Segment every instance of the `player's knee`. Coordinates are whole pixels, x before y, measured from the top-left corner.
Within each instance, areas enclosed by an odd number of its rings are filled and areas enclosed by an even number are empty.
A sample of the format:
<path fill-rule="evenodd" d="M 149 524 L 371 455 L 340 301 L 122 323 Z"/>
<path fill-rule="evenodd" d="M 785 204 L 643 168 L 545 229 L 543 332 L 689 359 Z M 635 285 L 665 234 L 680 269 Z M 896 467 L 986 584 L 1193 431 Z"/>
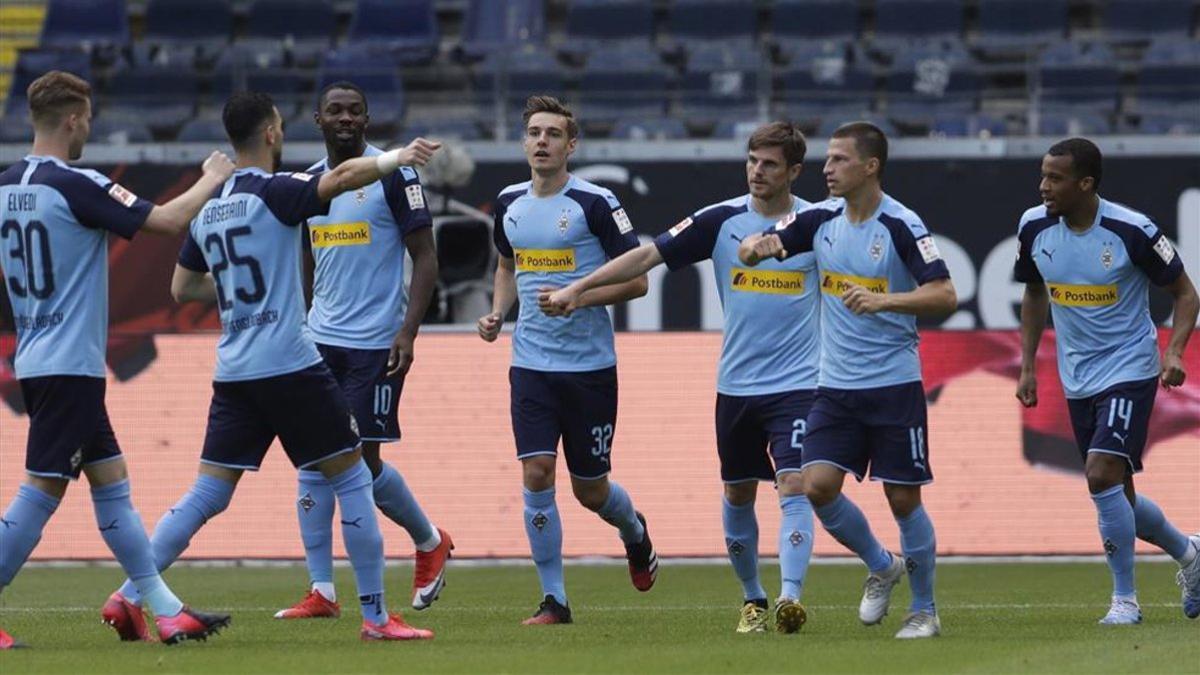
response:
<path fill-rule="evenodd" d="M 532 491 L 542 491 L 555 486 L 555 463 L 553 457 L 545 456 L 537 456 L 522 460 L 523 482 L 525 488 Z"/>
<path fill-rule="evenodd" d="M 591 481 L 582 481 L 578 480 L 572 481 L 572 488 L 574 495 L 580 504 L 591 511 L 599 511 L 604 505 L 608 496 L 608 485 L 606 479 Z"/>
<path fill-rule="evenodd" d="M 921 498 L 919 486 L 905 486 L 890 484 L 885 484 L 885 494 L 894 517 L 899 518 L 905 518 L 921 505 Z"/>
<path fill-rule="evenodd" d="M 1085 466 L 1085 474 L 1088 484 L 1089 492 L 1095 494 L 1123 484 L 1128 473 L 1128 465 L 1123 457 L 1101 453 L 1092 452 L 1088 454 Z"/>
<path fill-rule="evenodd" d="M 777 478 L 777 487 L 780 497 L 786 497 L 795 496 L 804 494 L 803 479 L 802 481 L 801 473 L 792 471 L 780 474 Z"/>
<path fill-rule="evenodd" d="M 726 483 L 724 486 L 724 497 L 727 502 L 734 506 L 742 506 L 754 502 L 756 498 L 757 486 L 757 481 L 747 481 L 736 483 Z"/>
<path fill-rule="evenodd" d="M 823 481 L 814 476 L 809 476 L 806 471 L 801 480 L 801 491 L 815 507 L 820 507 L 835 501 L 840 493 L 841 486 L 836 482 Z"/>
<path fill-rule="evenodd" d="M 362 457 L 368 468 L 373 478 L 378 477 L 382 471 L 383 464 L 381 455 L 379 442 L 365 441 L 361 445 Z"/>

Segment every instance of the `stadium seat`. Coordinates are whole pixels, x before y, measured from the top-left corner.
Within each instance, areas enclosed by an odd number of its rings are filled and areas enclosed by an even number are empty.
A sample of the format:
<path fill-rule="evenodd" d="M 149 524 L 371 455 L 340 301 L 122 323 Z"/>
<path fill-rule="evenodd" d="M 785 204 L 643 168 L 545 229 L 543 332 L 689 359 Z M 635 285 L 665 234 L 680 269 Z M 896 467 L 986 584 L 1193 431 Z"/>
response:
<path fill-rule="evenodd" d="M 467 118 L 448 118 L 440 120 L 428 119 L 418 119 L 405 122 L 397 141 L 405 143 L 414 138 L 418 137 L 470 141 L 480 140 L 483 136 L 480 128 L 475 119 Z"/>
<path fill-rule="evenodd" d="M 1200 116 L 1200 43 L 1190 40 L 1168 40 L 1155 41 L 1144 53 L 1137 77 L 1136 102 L 1133 107 L 1137 112 L 1181 116 Z"/>
<path fill-rule="evenodd" d="M 228 140 L 222 121 L 218 119 L 208 118 L 197 118 L 189 121 L 182 127 L 176 139 L 180 142 L 224 142 Z"/>
<path fill-rule="evenodd" d="M 971 66 L 957 66 L 939 59 L 928 59 L 916 63 L 911 66 L 893 70 L 886 78 L 886 87 L 889 103 L 889 115 L 900 104 L 914 104 L 930 106 L 938 113 L 967 113 L 977 109 L 983 86 L 982 76 Z"/>
<path fill-rule="evenodd" d="M 229 2 L 222 0 L 151 0 L 145 10 L 145 31 L 141 40 L 152 45 L 167 46 L 194 46 L 212 54 L 230 42 L 233 32 L 233 13 Z"/>
<path fill-rule="evenodd" d="M 865 69 L 849 67 L 844 61 L 831 60 L 827 62 L 815 62 L 808 67 L 792 68 L 783 72 L 780 78 L 782 103 L 797 117 L 820 116 L 823 111 L 833 108 L 852 107 L 863 110 L 871 109 L 874 96 L 874 76 Z"/>
<path fill-rule="evenodd" d="M 1109 40 L 1121 42 L 1128 41 L 1147 41 L 1153 38 L 1171 37 L 1186 38 L 1190 32 L 1192 24 L 1192 12 L 1194 4 L 1191 0 L 1110 0 L 1102 5 L 1104 34 Z"/>
<path fill-rule="evenodd" d="M 1039 74 L 1042 103 L 1051 107 L 1074 106 L 1086 106 L 1102 113 L 1111 113 L 1116 109 L 1119 86 L 1119 77 L 1115 58 L 1107 46 L 1101 43 L 1085 43 L 1074 41 L 1058 44 L 1044 52 L 1040 60 Z"/>
<path fill-rule="evenodd" d="M 742 49 L 731 43 L 694 43 L 689 54 L 685 71 L 680 81 L 680 101 L 683 113 L 694 120 L 706 124 L 727 116 L 746 118 L 757 118 L 760 98 L 770 92 L 759 92 L 760 84 L 769 85 L 769 80 L 763 79 L 768 71 L 762 54 L 757 49 Z"/>
<path fill-rule="evenodd" d="M 251 68 L 246 71 L 244 79 L 245 88 L 252 91 L 259 91 L 269 93 L 285 118 L 293 112 L 298 111 L 311 113 L 316 107 L 315 99 L 314 80 L 312 72 L 306 69 L 288 68 Z"/>
<path fill-rule="evenodd" d="M 566 25 L 566 34 L 562 51 L 582 60 L 587 54 L 598 51 L 619 52 L 629 49 L 650 50 L 653 39 L 653 11 L 651 5 L 641 0 L 578 0 L 569 4 Z"/>
<path fill-rule="evenodd" d="M 104 91 L 104 111 L 119 117 L 143 118 L 147 126 L 157 134 L 171 133 L 192 116 L 199 91 L 199 79 L 191 69 L 155 68 L 146 68 L 120 72 L 111 77 Z"/>
<path fill-rule="evenodd" d="M 462 55 L 469 60 L 477 60 L 498 50 L 512 50 L 525 44 L 540 45 L 545 42 L 546 29 L 544 0 L 470 0 L 464 19 L 461 49 Z"/>
<path fill-rule="evenodd" d="M 400 64 L 425 64 L 431 62 L 437 53 L 439 36 L 433 0 L 357 0 L 355 12 L 348 31 L 347 43 L 357 45 L 368 45 L 383 48 L 390 52 Z"/>
<path fill-rule="evenodd" d="M 287 120 L 285 127 L 285 138 L 287 142 L 323 142 L 324 138 L 320 129 L 316 124 L 313 117 L 313 110 L 303 110 Z"/>
<path fill-rule="evenodd" d="M 990 52 L 1003 53 L 1015 51 L 1023 52 L 1037 46 L 1048 44 L 1065 37 L 1067 29 L 1067 0 L 980 0 L 977 45 Z"/>
<path fill-rule="evenodd" d="M 638 116 L 657 117 L 665 113 L 666 99 L 670 78 L 668 69 L 658 60 L 657 54 L 646 47 L 632 47 L 621 50 L 606 50 L 592 54 L 579 79 L 579 101 L 581 119 L 590 122 L 610 123 L 623 116 L 634 117 Z"/>
<path fill-rule="evenodd" d="M 1166 114 L 1150 114 L 1141 116 L 1140 124 L 1136 127 L 1136 131 L 1143 134 L 1160 135 L 1191 135 L 1200 134 L 1200 117 L 1195 115 L 1185 116 Z"/>
<path fill-rule="evenodd" d="M 10 143 L 29 144 L 33 138 L 33 129 L 27 117 L 18 115 L 8 115 L 0 118 L 0 143 Z"/>
<path fill-rule="evenodd" d="M 530 45 L 518 50 L 493 52 L 475 67 L 473 79 L 475 89 L 482 105 L 504 105 L 510 117 L 519 116 L 527 97 L 536 94 L 553 94 L 561 96 L 566 84 L 564 68 L 550 52 Z"/>
<path fill-rule="evenodd" d="M 301 64 L 310 64 L 316 61 L 322 52 L 329 47 L 337 22 L 331 3 L 314 0 L 255 0 L 247 15 L 244 41 L 251 43 L 265 43 L 284 46 Z"/>
<path fill-rule="evenodd" d="M 752 3 L 735 0 L 677 0 L 670 6 L 667 30 L 669 40 L 686 50 L 690 50 L 694 44 L 717 40 L 744 49 L 756 49 L 755 34 L 757 11 Z"/>
<path fill-rule="evenodd" d="M 30 84 L 40 76 L 52 70 L 60 70 L 72 73 L 86 79 L 91 80 L 91 70 L 90 61 L 87 54 L 78 50 L 33 49 L 21 50 L 18 54 L 5 107 L 6 115 L 11 116 L 15 114 L 24 117 L 27 112 L 26 92 Z"/>
<path fill-rule="evenodd" d="M 1037 129 L 1033 131 L 1034 135 L 1063 137 L 1068 136 L 1093 135 L 1102 135 L 1111 133 L 1112 125 L 1104 115 L 1088 110 L 1071 109 L 1067 110 L 1048 110 L 1042 111 Z"/>
<path fill-rule="evenodd" d="M 47 47 L 77 48 L 89 45 L 100 45 L 118 47 L 127 45 L 130 40 L 129 24 L 124 0 L 49 0 L 40 38 L 40 45 Z"/>
<path fill-rule="evenodd" d="M 610 134 L 612 138 L 624 140 L 672 140 L 687 138 L 687 128 L 681 120 L 671 117 L 659 117 L 653 118 L 638 116 L 618 118 Z"/>
<path fill-rule="evenodd" d="M 837 128 L 846 123 L 854 121 L 864 121 L 872 123 L 889 136 L 900 136 L 899 132 L 895 126 L 888 120 L 873 116 L 859 117 L 844 117 L 831 115 L 823 119 L 815 134 L 821 138 L 825 138 L 830 137 Z"/>
<path fill-rule="evenodd" d="M 403 117 L 405 101 L 403 85 L 397 70 L 391 62 L 382 62 L 367 48 L 345 47 L 328 52 L 323 58 L 316 84 L 316 91 L 335 81 L 346 80 L 358 85 L 366 93 L 372 123 L 376 128 L 394 125 Z"/>
<path fill-rule="evenodd" d="M 857 3 L 840 0 L 778 0 L 773 7 L 769 26 L 776 43 L 786 51 L 789 45 L 797 41 L 814 41 L 834 43 L 844 43 L 856 39 L 858 31 L 858 10 Z"/>
<path fill-rule="evenodd" d="M 1007 134 L 1007 129 L 1003 120 L 987 115 L 980 114 L 972 115 L 942 114 L 934 117 L 929 133 L 933 136 L 977 138 L 982 137 L 999 137 Z"/>
<path fill-rule="evenodd" d="M 876 4 L 874 43 L 884 46 L 903 45 L 938 39 L 957 39 L 962 35 L 964 26 L 964 9 L 962 3 L 956 0 L 878 0 Z"/>
<path fill-rule="evenodd" d="M 734 139 L 744 141 L 752 134 L 754 130 L 762 124 L 762 120 L 751 117 L 737 116 L 726 116 L 717 120 L 712 133 L 712 138 L 727 139 Z"/>

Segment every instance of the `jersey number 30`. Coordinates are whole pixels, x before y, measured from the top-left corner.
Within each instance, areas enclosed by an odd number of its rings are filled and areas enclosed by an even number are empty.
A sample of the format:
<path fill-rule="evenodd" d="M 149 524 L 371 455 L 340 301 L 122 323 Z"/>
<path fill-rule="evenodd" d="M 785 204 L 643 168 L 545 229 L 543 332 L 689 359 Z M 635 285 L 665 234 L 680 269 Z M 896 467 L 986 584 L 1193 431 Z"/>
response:
<path fill-rule="evenodd" d="M 12 235 L 12 247 L 9 252 L 10 256 L 19 261 L 24 272 L 24 279 L 15 274 L 8 276 L 8 285 L 13 295 L 22 298 L 32 295 L 36 299 L 43 300 L 48 299 L 55 291 L 55 283 L 48 230 L 42 222 L 32 219 L 23 227 L 17 220 L 6 220 L 0 227 L 0 240 L 7 240 Z"/>

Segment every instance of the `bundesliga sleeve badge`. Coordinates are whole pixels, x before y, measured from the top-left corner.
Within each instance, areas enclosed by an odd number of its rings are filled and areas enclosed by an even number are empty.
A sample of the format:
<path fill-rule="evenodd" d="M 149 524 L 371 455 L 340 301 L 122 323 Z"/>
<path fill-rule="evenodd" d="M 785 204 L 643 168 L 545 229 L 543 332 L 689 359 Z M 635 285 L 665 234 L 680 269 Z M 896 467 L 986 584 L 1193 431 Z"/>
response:
<path fill-rule="evenodd" d="M 672 237 L 678 236 L 683 231 L 693 224 L 693 220 L 690 216 L 669 229 L 669 231 Z"/>
<path fill-rule="evenodd" d="M 925 263 L 931 263 L 941 258 L 940 253 L 932 236 L 926 236 L 916 241 L 919 250 Z"/>
<path fill-rule="evenodd" d="M 1175 256 L 1175 250 L 1171 243 L 1165 236 L 1160 236 L 1158 240 L 1152 247 L 1165 264 L 1170 264 L 1173 260 Z"/>
<path fill-rule="evenodd" d="M 114 182 L 108 189 L 108 193 L 113 199 L 127 208 L 132 207 L 139 197 L 119 184 Z"/>
<path fill-rule="evenodd" d="M 613 217 L 621 234 L 626 234 L 632 231 L 632 223 L 622 207 L 613 212 Z"/>
<path fill-rule="evenodd" d="M 426 205 L 421 185 L 410 185 L 405 188 L 405 191 L 409 208 L 413 210 L 425 208 Z"/>

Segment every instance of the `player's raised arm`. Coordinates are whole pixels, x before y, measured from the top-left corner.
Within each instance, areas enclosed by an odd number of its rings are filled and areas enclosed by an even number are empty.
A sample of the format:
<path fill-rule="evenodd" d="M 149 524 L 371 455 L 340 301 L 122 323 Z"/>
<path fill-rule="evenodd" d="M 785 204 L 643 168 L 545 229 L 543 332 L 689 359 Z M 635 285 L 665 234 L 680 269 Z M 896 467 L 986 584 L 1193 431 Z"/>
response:
<path fill-rule="evenodd" d="M 155 205 L 147 217 L 142 229 L 151 233 L 174 236 L 186 230 L 190 222 L 216 190 L 232 175 L 235 165 L 223 152 L 213 151 L 202 165 L 202 175 L 188 190 L 162 205 Z"/>
<path fill-rule="evenodd" d="M 400 166 L 424 166 L 436 151 L 441 148 L 441 143 L 421 138 L 417 138 L 403 148 L 391 150 L 373 157 L 358 157 L 341 162 L 337 167 L 321 175 L 318 185 L 318 196 L 323 201 L 330 201 L 339 194 L 371 184 L 392 173 Z"/>
<path fill-rule="evenodd" d="M 640 279 L 644 289 L 637 296 L 644 295 L 647 283 L 645 277 L 646 272 L 663 262 L 663 258 L 654 244 L 648 243 L 629 251 L 609 261 L 595 271 L 563 288 L 552 292 L 548 291 L 539 294 L 539 306 L 544 313 L 551 316 L 568 315 L 577 308 L 609 303 L 602 302 L 604 294 L 593 291 L 612 285 L 622 284 Z"/>

